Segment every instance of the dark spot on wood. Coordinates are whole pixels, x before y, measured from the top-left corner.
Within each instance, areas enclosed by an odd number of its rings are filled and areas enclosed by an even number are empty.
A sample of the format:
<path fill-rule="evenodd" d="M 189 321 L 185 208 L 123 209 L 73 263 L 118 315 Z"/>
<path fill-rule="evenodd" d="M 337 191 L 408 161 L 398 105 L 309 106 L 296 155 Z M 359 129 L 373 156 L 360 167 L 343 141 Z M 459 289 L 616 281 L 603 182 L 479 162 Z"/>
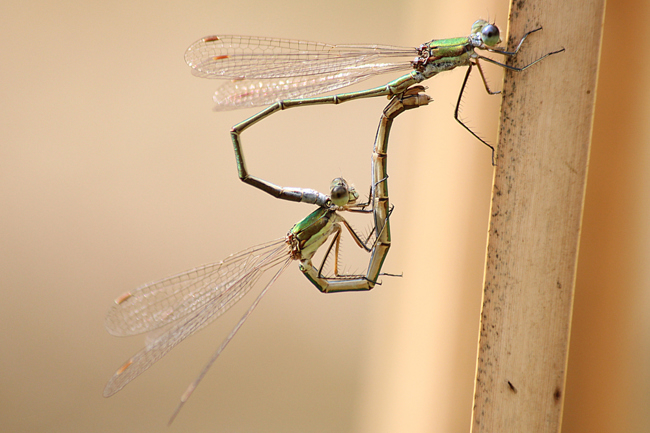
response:
<path fill-rule="evenodd" d="M 553 397 L 556 403 L 560 401 L 562 396 L 562 393 L 559 387 L 557 387 L 554 392 Z"/>
<path fill-rule="evenodd" d="M 558 280 L 556 283 L 557 288 L 560 289 L 562 288 L 562 285 L 560 281 Z"/>
<path fill-rule="evenodd" d="M 509 381 L 507 381 L 508 385 L 512 392 L 516 394 L 517 392 L 517 390 L 513 384 Z"/>

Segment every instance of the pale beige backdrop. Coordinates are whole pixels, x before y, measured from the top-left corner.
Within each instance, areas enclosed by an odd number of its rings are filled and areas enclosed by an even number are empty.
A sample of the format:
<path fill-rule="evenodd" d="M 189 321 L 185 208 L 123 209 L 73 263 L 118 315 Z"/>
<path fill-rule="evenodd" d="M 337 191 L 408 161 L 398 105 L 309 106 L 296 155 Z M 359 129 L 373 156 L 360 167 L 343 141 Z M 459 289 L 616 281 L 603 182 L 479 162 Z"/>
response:
<path fill-rule="evenodd" d="M 193 78 L 183 60 L 184 49 L 198 38 L 212 33 L 265 35 L 340 43 L 372 43 L 414 46 L 433 38 L 465 35 L 477 17 L 495 19 L 505 33 L 507 2 L 390 2 L 384 1 L 268 2 L 242 0 L 235 2 L 4 2 L 0 16 L 0 265 L 2 300 L 0 304 L 0 421 L 3 431 L 92 432 L 190 431 L 195 432 L 463 432 L 469 430 L 481 288 L 492 171 L 488 150 L 455 124 L 452 114 L 463 70 L 427 82 L 433 104 L 404 115 L 395 123 L 389 153 L 390 192 L 395 211 L 391 220 L 394 243 L 384 269 L 404 278 L 387 278 L 371 293 L 320 295 L 293 265 L 287 270 L 203 382 L 171 428 L 164 426 L 180 395 L 237 319 L 244 305 L 178 347 L 161 362 L 109 400 L 101 397 L 103 386 L 115 369 L 143 345 L 143 338 L 117 339 L 104 332 L 103 317 L 117 295 L 142 283 L 224 257 L 253 244 L 280 237 L 312 207 L 278 201 L 237 181 L 228 129 L 255 110 L 214 114 L 210 97 L 218 82 Z M 639 55 L 634 68 L 624 65 L 610 40 L 638 42 L 648 9 L 613 13 L 609 7 L 608 20 L 601 78 L 620 83 L 623 72 L 631 74 L 622 89 L 600 90 L 596 134 L 588 191 L 583 248 L 578 290 L 565 417 L 566 431 L 647 432 L 648 382 L 648 236 L 648 66 Z M 329 107 L 313 107 L 280 113 L 244 134 L 250 171 L 282 185 L 326 189 L 332 177 L 345 176 L 363 192 L 368 188 L 371 145 L 384 100 L 376 99 Z M 478 77 L 474 77 L 464 101 L 464 115 L 480 134 L 495 143 L 499 98 L 485 96 Z M 502 71 L 490 67 L 491 83 L 499 87 Z M 615 121 L 612 111 L 628 115 Z"/>

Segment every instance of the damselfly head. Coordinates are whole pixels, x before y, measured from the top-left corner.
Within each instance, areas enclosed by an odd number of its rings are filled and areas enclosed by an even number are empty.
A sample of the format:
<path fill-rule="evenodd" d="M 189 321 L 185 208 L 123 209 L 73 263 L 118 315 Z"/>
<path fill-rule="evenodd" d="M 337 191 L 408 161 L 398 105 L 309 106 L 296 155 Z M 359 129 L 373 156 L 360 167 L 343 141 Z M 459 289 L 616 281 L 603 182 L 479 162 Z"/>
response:
<path fill-rule="evenodd" d="M 480 19 L 473 24 L 471 32 L 471 38 L 476 40 L 480 40 L 485 46 L 491 47 L 495 47 L 501 42 L 499 29 L 496 25 L 484 20 Z"/>
<path fill-rule="evenodd" d="M 330 197 L 333 204 L 337 206 L 343 206 L 347 205 L 352 204 L 357 200 L 359 196 L 354 187 L 350 185 L 342 178 L 336 178 L 331 182 L 330 189 Z"/>

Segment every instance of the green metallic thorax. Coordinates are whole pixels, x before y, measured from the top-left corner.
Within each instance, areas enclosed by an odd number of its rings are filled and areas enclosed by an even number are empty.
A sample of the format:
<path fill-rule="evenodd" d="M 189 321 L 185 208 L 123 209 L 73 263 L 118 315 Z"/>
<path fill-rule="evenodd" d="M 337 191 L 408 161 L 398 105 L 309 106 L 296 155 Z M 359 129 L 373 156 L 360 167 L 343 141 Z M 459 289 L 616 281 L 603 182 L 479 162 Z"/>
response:
<path fill-rule="evenodd" d="M 468 37 L 434 40 L 425 44 L 429 57 L 425 59 L 427 76 L 452 69 L 458 66 L 467 65 L 469 61 L 474 55 L 474 49 Z"/>
<path fill-rule="evenodd" d="M 295 259 L 311 259 L 319 247 L 328 239 L 334 228 L 334 224 L 339 221 L 338 215 L 331 209 L 322 207 L 317 209 L 305 218 L 294 225 L 289 232 L 289 236 L 293 238 L 297 245 L 297 253 L 299 254 Z"/>

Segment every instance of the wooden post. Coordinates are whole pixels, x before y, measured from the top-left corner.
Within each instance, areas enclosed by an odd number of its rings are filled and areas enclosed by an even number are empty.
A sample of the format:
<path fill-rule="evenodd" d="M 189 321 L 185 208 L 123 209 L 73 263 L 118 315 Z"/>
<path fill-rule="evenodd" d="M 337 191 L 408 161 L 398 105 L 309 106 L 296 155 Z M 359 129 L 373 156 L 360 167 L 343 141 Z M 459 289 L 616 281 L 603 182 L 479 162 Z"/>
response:
<path fill-rule="evenodd" d="M 528 1 L 521 0 L 511 3 L 508 48 L 512 49 L 525 32 L 541 26 L 545 29 L 527 38 L 514 64 L 522 65 L 547 52 L 564 47 L 566 51 L 548 58 L 524 72 L 507 72 L 505 77 L 499 139 L 491 208 L 471 431 L 475 433 L 512 432 L 560 432 L 569 342 L 572 305 L 593 118 L 604 13 L 604 0 L 573 1 L 569 0 Z"/>

